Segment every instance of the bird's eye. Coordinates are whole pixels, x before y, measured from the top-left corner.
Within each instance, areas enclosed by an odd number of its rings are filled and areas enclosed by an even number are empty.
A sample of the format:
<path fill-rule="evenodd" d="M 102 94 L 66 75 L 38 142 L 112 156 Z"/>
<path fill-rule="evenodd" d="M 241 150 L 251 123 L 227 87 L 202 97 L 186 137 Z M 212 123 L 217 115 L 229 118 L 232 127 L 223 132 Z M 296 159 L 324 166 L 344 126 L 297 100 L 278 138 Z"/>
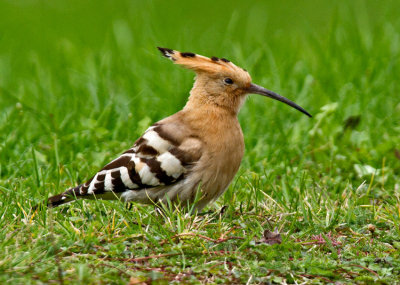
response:
<path fill-rule="evenodd" d="M 230 78 L 225 78 L 224 81 L 226 84 L 233 84 L 233 80 Z"/>

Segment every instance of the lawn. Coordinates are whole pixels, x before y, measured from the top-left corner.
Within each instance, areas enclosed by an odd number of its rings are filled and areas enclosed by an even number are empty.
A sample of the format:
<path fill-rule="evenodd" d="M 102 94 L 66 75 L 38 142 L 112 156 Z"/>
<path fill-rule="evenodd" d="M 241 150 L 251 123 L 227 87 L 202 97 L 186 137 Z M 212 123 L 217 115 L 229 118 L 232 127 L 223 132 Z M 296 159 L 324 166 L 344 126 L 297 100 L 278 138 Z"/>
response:
<path fill-rule="evenodd" d="M 400 34 L 400 1 L 232 1 L 228 2 L 204 1 L 0 1 L 0 283 L 19 284 L 59 283 L 64 284 L 142 284 L 197 283 L 264 284 L 277 283 L 396 284 L 400 278 Z M 158 52 L 156 46 L 227 58 L 250 72 L 254 82 L 291 99 L 313 114 L 312 120 L 281 103 L 255 95 L 249 97 L 239 116 L 245 138 L 246 150 L 239 172 L 224 195 L 198 215 L 188 215 L 186 209 L 166 208 L 164 216 L 157 213 L 155 207 L 136 204 L 126 205 L 118 201 L 77 201 L 55 209 L 34 211 L 30 208 L 46 198 L 88 179 L 101 167 L 131 146 L 149 125 L 181 109 L 185 104 L 194 76 L 191 72 L 173 65 Z M 271 240 L 282 241 L 271 245 Z"/>

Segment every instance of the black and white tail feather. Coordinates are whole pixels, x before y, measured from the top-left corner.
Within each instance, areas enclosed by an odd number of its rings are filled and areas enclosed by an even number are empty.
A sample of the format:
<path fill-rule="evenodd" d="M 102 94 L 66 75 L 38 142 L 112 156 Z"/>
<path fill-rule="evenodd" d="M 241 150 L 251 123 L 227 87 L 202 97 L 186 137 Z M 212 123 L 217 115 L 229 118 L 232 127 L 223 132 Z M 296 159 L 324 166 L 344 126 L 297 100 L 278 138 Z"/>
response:
<path fill-rule="evenodd" d="M 83 198 L 88 199 L 116 199 L 120 198 L 126 201 L 139 201 L 143 203 L 153 203 L 164 198 L 163 196 L 172 190 L 171 194 L 183 191 L 172 191 L 176 188 L 180 188 L 184 187 L 183 183 L 178 184 L 183 178 L 189 174 L 190 170 L 199 157 L 192 154 L 195 150 L 179 147 L 183 144 L 178 135 L 174 137 L 174 133 L 165 132 L 165 129 L 171 127 L 166 124 L 157 123 L 152 126 L 137 140 L 133 146 L 117 158 L 104 167 L 85 183 L 69 189 L 62 193 L 49 198 L 47 203 L 48 207 L 55 207 L 69 202 L 74 200 Z M 186 183 L 188 187 L 196 187 L 199 181 L 194 181 L 194 183 Z"/>

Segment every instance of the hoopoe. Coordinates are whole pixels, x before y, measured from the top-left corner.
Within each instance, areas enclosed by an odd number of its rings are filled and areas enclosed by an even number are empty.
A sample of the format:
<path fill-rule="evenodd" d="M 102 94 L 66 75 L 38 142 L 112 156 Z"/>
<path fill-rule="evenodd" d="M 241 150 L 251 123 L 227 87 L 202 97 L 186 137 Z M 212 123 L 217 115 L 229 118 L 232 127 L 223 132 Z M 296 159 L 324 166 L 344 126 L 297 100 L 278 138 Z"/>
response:
<path fill-rule="evenodd" d="M 192 53 L 158 47 L 162 54 L 173 62 L 195 72 L 196 78 L 187 103 L 182 110 L 154 124 L 145 131 L 132 147 L 104 167 L 85 183 L 49 198 L 47 203 L 49 207 L 57 206 L 79 198 L 120 199 L 126 202 L 130 201 L 144 203 L 186 202 L 193 202 L 199 189 L 200 195 L 195 206 L 199 211 L 208 203 L 217 199 L 228 187 L 238 170 L 244 153 L 244 143 L 243 134 L 237 118 L 238 113 L 248 94 L 259 94 L 285 103 L 311 117 L 309 113 L 299 106 L 286 98 L 253 83 L 248 72 L 224 58 L 206 57 Z"/>

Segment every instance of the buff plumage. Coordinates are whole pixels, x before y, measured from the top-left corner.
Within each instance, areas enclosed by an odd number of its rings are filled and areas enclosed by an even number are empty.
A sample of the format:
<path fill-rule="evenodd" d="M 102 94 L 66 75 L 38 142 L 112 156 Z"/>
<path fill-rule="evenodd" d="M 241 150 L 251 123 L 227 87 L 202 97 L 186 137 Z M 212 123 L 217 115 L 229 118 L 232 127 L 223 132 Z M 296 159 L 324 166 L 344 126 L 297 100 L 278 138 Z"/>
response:
<path fill-rule="evenodd" d="M 165 48 L 159 48 L 162 54 L 177 64 L 196 72 L 196 80 L 187 103 L 181 111 L 154 124 L 136 141 L 132 147 L 104 167 L 85 183 L 48 198 L 47 206 L 53 207 L 69 202 L 77 198 L 118 199 L 143 203 L 162 203 L 168 201 L 193 202 L 200 189 L 200 198 L 195 206 L 200 209 L 220 196 L 228 187 L 238 170 L 244 153 L 244 143 L 242 131 L 237 118 L 238 113 L 247 95 L 251 93 L 257 93 L 283 102 L 310 116 L 304 109 L 280 95 L 252 83 L 249 73 L 226 59 L 214 57 L 210 58 L 192 53 L 183 53 Z"/>

